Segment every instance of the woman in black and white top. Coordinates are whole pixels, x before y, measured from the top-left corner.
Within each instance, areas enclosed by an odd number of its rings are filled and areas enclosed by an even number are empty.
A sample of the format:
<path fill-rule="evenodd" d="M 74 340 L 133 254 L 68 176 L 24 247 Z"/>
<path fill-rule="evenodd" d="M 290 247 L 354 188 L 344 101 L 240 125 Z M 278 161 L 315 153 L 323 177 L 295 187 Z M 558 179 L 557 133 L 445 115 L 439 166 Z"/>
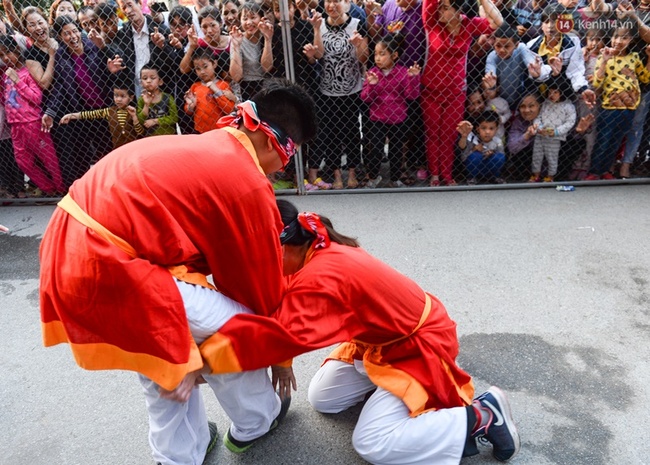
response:
<path fill-rule="evenodd" d="M 320 125 L 317 140 L 309 161 L 310 170 L 318 170 L 321 160 L 325 158 L 326 166 L 334 167 L 334 179 L 333 188 L 343 189 L 341 166 L 341 147 L 347 158 L 348 175 L 347 188 L 354 188 L 358 186 L 355 170 L 360 162 L 360 129 L 359 125 L 360 97 L 365 71 L 365 64 L 369 55 L 365 25 L 358 20 L 349 16 L 350 0 L 325 0 L 325 13 L 328 17 L 321 24 L 321 32 L 324 49 L 324 53 L 321 59 L 321 71 L 318 108 Z"/>

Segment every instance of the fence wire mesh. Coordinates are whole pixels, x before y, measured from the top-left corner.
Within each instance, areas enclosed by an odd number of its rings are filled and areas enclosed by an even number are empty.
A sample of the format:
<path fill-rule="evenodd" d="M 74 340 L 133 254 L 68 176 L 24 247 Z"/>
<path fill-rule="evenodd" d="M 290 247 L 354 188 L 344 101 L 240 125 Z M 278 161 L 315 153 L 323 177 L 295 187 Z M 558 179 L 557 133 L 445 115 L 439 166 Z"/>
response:
<path fill-rule="evenodd" d="M 352 2 L 347 0 L 262 0 L 256 4 L 227 1 L 213 5 L 201 0 L 187 6 L 119 0 L 119 4 L 87 0 L 85 5 L 62 0 L 40 7 L 3 0 L 4 17 L 0 25 L 0 57 L 3 73 L 0 112 L 0 200 L 59 197 L 102 156 L 132 140 L 160 135 L 201 133 L 213 129 L 216 119 L 231 112 L 237 102 L 251 98 L 267 77 L 288 77 L 305 87 L 316 101 L 320 130 L 315 140 L 304 146 L 285 171 L 269 176 L 277 190 L 304 193 L 358 189 L 490 185 L 648 178 L 650 169 L 649 82 L 650 9 L 646 3 L 620 3 L 533 0 L 464 2 L 457 0 L 397 0 Z"/>

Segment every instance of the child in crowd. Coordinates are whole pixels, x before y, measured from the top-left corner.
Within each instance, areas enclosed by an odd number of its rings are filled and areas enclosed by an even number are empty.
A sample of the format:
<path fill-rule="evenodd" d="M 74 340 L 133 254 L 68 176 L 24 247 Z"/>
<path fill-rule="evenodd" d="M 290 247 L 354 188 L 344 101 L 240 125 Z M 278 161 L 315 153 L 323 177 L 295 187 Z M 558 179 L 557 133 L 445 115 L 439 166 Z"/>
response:
<path fill-rule="evenodd" d="M 530 131 L 536 133 L 533 147 L 532 174 L 528 182 L 539 182 L 543 159 L 547 161 L 547 175 L 543 178 L 543 182 L 552 182 L 557 172 L 559 155 L 561 145 L 576 122 L 576 111 L 571 99 L 572 92 L 566 80 L 559 78 L 547 81 L 547 90 L 546 99 L 542 105 L 539 115 L 535 120 Z"/>
<path fill-rule="evenodd" d="M 227 82 L 218 78 L 216 61 L 211 51 L 205 48 L 199 48 L 194 52 L 193 61 L 193 66 L 196 74 L 200 81 L 193 84 L 185 97 L 185 112 L 194 116 L 194 128 L 199 134 L 214 129 L 217 120 L 233 111 L 237 99 Z"/>
<path fill-rule="evenodd" d="M 379 173 L 386 138 L 389 143 L 388 159 L 390 164 L 390 180 L 393 187 L 403 187 L 404 183 L 400 180 L 402 164 L 402 151 L 407 133 L 403 123 L 407 120 L 408 100 L 413 100 L 419 97 L 420 67 L 416 62 L 409 68 L 398 63 L 403 37 L 399 35 L 388 35 L 376 43 L 374 52 L 375 66 L 367 72 L 360 98 L 370 106 L 370 122 L 368 126 L 368 140 L 371 148 L 366 165 L 369 178 L 365 187 L 376 188 L 382 179 Z"/>
<path fill-rule="evenodd" d="M 489 179 L 500 184 L 506 183 L 501 176 L 501 172 L 506 160 L 503 142 L 496 134 L 500 123 L 500 116 L 494 110 L 488 110 L 483 112 L 477 120 L 478 125 L 476 133 L 472 132 L 474 127 L 469 121 L 464 120 L 456 127 L 461 136 L 458 142 L 458 146 L 461 150 L 461 158 L 464 163 L 468 173 L 468 185 L 475 185 L 480 177 Z"/>
<path fill-rule="evenodd" d="M 264 13 L 258 3 L 248 2 L 240 7 L 241 32 L 238 28 L 231 29 L 230 65 L 229 70 L 232 80 L 240 84 L 242 100 L 247 100 L 260 90 L 263 80 L 273 68 L 272 38 L 273 32 L 273 23 L 264 17 Z"/>
<path fill-rule="evenodd" d="M 66 190 L 61 173 L 57 156 L 50 134 L 41 130 L 41 119 L 43 115 L 41 104 L 43 97 L 42 91 L 26 67 L 22 56 L 21 49 L 14 37 L 9 35 L 0 36 L 0 58 L 5 66 L 2 82 L 2 97 L 7 121 L 10 125 L 16 163 L 20 168 L 41 191 L 52 195 Z"/>
<path fill-rule="evenodd" d="M 597 136 L 591 166 L 585 180 L 612 179 L 613 175 L 609 171 L 617 151 L 627 131 L 632 125 L 636 108 L 640 102 L 640 89 L 639 82 L 650 83 L 650 45 L 644 49 L 647 56 L 645 66 L 638 54 L 629 50 L 629 46 L 636 34 L 636 25 L 628 19 L 617 27 L 611 40 L 611 47 L 603 48 L 596 64 L 596 70 L 593 80 L 593 88 L 602 89 L 602 108 L 598 114 L 596 120 Z"/>
<path fill-rule="evenodd" d="M 596 62 L 603 48 L 606 44 L 606 31 L 603 29 L 589 29 L 585 35 L 586 44 L 583 49 L 583 53 L 585 64 L 585 77 L 590 84 L 592 84 L 594 75 L 596 68 Z"/>
<path fill-rule="evenodd" d="M 0 102 L 0 197 L 5 198 L 26 197 L 24 175 L 16 163 L 11 136 L 11 130 L 6 120 L 6 116 L 4 106 L 4 102 Z M 4 69 L 3 65 L 0 69 Z"/>
<path fill-rule="evenodd" d="M 499 86 L 496 78 L 493 80 L 488 81 L 491 85 L 485 87 L 483 93 L 486 109 L 496 112 L 499 116 L 500 119 L 496 136 L 503 141 L 505 136 L 505 129 L 511 118 L 512 114 L 508 102 L 503 98 L 499 96 Z"/>
<path fill-rule="evenodd" d="M 170 94 L 164 93 L 161 89 L 163 82 L 160 76 L 158 67 L 154 63 L 150 62 L 143 66 L 140 73 L 140 77 L 142 86 L 142 96 L 138 99 L 137 114 L 138 118 L 146 130 L 146 136 L 172 134 L 176 134 L 176 124 L 178 121 L 178 116 L 177 107 L 174 98 Z"/>
<path fill-rule="evenodd" d="M 120 80 L 116 80 L 113 89 L 114 106 L 106 108 L 70 113 L 63 116 L 60 122 L 63 126 L 73 120 L 83 120 L 104 119 L 108 121 L 114 149 L 133 141 L 143 135 L 145 131 L 138 118 L 136 108 L 131 105 L 134 98 L 133 87 L 130 83 Z"/>

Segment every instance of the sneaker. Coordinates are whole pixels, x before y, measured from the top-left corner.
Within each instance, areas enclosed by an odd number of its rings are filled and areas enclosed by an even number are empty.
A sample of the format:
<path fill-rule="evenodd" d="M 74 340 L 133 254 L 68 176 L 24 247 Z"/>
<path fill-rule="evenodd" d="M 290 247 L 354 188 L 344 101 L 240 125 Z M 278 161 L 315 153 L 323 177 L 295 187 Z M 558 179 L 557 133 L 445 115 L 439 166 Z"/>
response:
<path fill-rule="evenodd" d="M 398 188 L 403 188 L 408 186 L 403 182 L 404 181 L 399 180 L 398 180 L 391 183 L 391 187 Z"/>
<path fill-rule="evenodd" d="M 610 172 L 605 172 L 601 177 L 602 180 L 613 180 L 618 179 Z"/>
<path fill-rule="evenodd" d="M 588 173 L 583 179 L 585 181 L 591 181 L 600 180 L 600 176 L 592 173 Z"/>
<path fill-rule="evenodd" d="M 210 453 L 215 447 L 217 443 L 218 436 L 218 432 L 217 425 L 213 422 L 208 422 L 208 424 L 210 435 L 210 441 L 206 450 L 206 455 Z"/>
<path fill-rule="evenodd" d="M 498 177 L 493 181 L 497 184 L 506 184 L 506 180 L 504 178 Z"/>
<path fill-rule="evenodd" d="M 320 189 L 316 186 L 310 183 L 305 179 L 304 182 L 304 186 L 306 191 L 316 191 Z"/>
<path fill-rule="evenodd" d="M 383 179 L 381 175 L 379 175 L 374 179 L 370 179 L 366 182 L 365 187 L 368 188 L 376 188 L 382 180 Z"/>
<path fill-rule="evenodd" d="M 535 183 L 540 182 L 540 177 L 537 175 L 531 175 L 528 181 L 530 183 Z"/>
<path fill-rule="evenodd" d="M 319 189 L 324 190 L 328 190 L 332 188 L 332 184 L 324 181 L 319 177 L 311 184 Z"/>
<path fill-rule="evenodd" d="M 419 180 L 424 180 L 428 179 L 429 175 L 428 171 L 424 169 L 418 169 L 416 173 L 416 178 Z"/>
<path fill-rule="evenodd" d="M 279 180 L 274 183 L 273 184 L 273 188 L 277 190 L 280 189 L 295 189 L 295 185 L 291 181 L 283 180 Z"/>
<path fill-rule="evenodd" d="M 512 458 L 519 452 L 520 446 L 520 438 L 513 420 L 509 404 L 502 390 L 497 387 L 493 386 L 475 399 L 473 403 L 476 407 L 485 412 L 489 412 L 489 418 L 486 424 L 478 428 L 471 434 L 472 438 L 479 438 L 479 440 L 486 440 L 493 445 L 493 454 L 494 458 L 500 461 L 506 461 Z"/>
<path fill-rule="evenodd" d="M 552 182 L 554 181 L 554 178 L 551 176 L 545 176 L 543 179 L 544 184 L 545 183 Z"/>
<path fill-rule="evenodd" d="M 477 183 L 477 179 L 475 178 L 469 178 L 467 181 L 467 185 L 476 185 Z"/>
<path fill-rule="evenodd" d="M 233 438 L 229 429 L 227 434 L 223 440 L 225 447 L 233 453 L 243 453 L 252 447 L 256 441 L 265 436 L 278 427 L 288 412 L 291 402 L 291 397 L 287 397 L 282 402 L 280 411 L 276 418 L 273 421 L 268 432 L 257 438 L 247 441 L 240 441 Z"/>

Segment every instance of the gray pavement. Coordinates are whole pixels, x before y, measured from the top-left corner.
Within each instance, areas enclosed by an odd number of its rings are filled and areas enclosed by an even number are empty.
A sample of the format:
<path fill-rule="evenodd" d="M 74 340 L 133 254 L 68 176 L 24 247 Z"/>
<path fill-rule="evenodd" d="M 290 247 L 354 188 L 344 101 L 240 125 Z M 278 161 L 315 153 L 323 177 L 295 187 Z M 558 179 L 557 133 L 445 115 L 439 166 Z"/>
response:
<path fill-rule="evenodd" d="M 572 465 L 649 464 L 650 397 L 650 185 L 608 187 L 578 187 L 574 193 L 547 189 L 289 197 L 302 209 L 315 210 L 330 217 L 341 232 L 358 237 L 366 249 L 419 282 L 426 289 L 440 297 L 457 323 L 461 347 L 459 362 L 474 377 L 478 392 L 495 383 L 508 393 L 522 438 L 522 451 L 511 463 L 526 465 L 568 464 Z M 76 366 L 66 345 L 42 348 L 38 306 L 38 244 L 54 206 L 0 207 L 0 223 L 11 228 L 11 235 L 0 235 L 0 366 L 2 373 L 0 384 L 0 463 L 10 465 L 112 465 L 151 464 L 147 440 L 147 420 L 139 385 L 133 373 L 84 371 Z M 300 386 L 284 425 L 245 454 L 237 457 L 222 446 L 208 458 L 207 464 L 362 464 L 349 443 L 359 409 L 328 417 L 313 412 L 306 401 L 306 388 L 327 350 L 300 356 L 294 363 Z M 202 389 L 210 416 L 223 434 L 229 422 L 208 390 Z M 496 463 L 485 448 L 480 456 L 462 461 L 469 465 Z"/>

